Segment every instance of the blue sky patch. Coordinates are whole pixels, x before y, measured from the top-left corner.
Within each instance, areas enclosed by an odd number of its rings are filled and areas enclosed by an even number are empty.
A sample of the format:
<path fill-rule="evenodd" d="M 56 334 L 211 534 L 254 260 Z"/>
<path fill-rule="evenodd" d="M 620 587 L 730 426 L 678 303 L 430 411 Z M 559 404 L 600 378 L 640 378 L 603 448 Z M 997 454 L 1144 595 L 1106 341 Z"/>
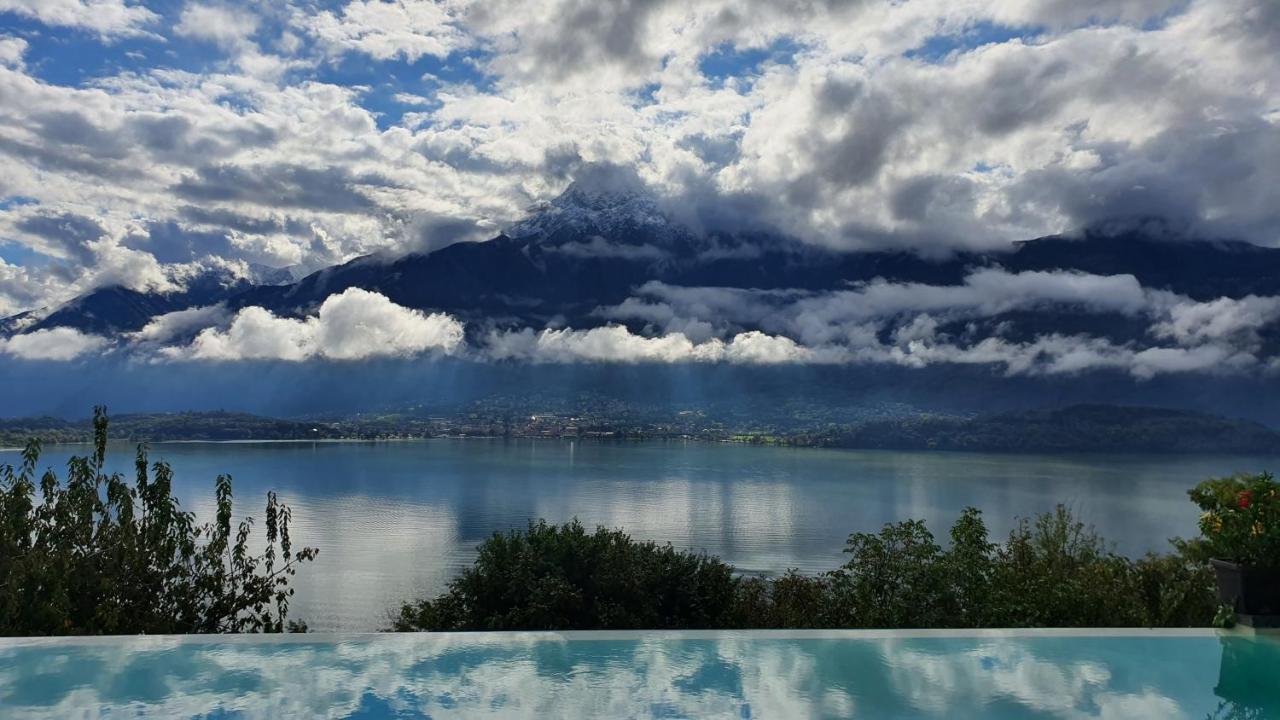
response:
<path fill-rule="evenodd" d="M 425 55 L 411 63 L 399 58 L 380 62 L 356 53 L 346 54 L 334 62 L 324 63 L 312 74 L 317 81 L 344 86 L 357 86 L 368 88 L 361 96 L 359 104 L 373 114 L 381 131 L 400 124 L 405 113 L 424 112 L 437 108 L 436 94 L 441 85 L 467 85 L 486 93 L 494 91 L 494 79 L 480 71 L 485 56 L 480 51 L 454 53 L 443 59 Z M 407 101 L 407 95 L 426 99 L 425 103 Z"/>
<path fill-rule="evenodd" d="M 960 33 L 931 36 L 923 44 L 904 53 L 906 57 L 934 64 L 942 63 L 957 52 L 963 53 L 990 44 L 1001 44 L 1011 40 L 1032 38 L 1039 34 L 1040 28 L 1018 28 L 985 22 L 980 22 L 970 26 Z"/>
<path fill-rule="evenodd" d="M 721 86 L 731 78 L 748 79 L 757 75 L 766 64 L 792 64 L 796 54 L 802 51 L 804 46 L 790 38 L 780 38 L 766 47 L 752 48 L 740 48 L 730 45 L 722 45 L 702 57 L 698 66 L 701 73 L 716 85 Z"/>
<path fill-rule="evenodd" d="M 0 199 L 0 211 L 7 211 L 19 206 L 39 204 L 36 199 L 22 196 L 9 196 Z"/>

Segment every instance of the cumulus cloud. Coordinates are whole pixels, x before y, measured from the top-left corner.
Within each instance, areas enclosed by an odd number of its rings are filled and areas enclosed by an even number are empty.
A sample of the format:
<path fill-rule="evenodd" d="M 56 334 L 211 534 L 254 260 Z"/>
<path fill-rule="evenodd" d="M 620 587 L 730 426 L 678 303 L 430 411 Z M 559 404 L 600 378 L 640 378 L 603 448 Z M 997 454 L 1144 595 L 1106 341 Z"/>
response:
<path fill-rule="evenodd" d="M 667 330 L 702 329 L 720 332 L 755 325 L 774 332 L 784 332 L 809 344 L 826 344 L 865 328 L 868 323 L 923 313 L 950 320 L 990 316 L 1017 310 L 1056 307 L 1066 307 L 1089 312 L 1142 313 L 1155 302 L 1132 275 L 1102 276 L 1066 271 L 1040 271 L 1013 273 L 994 267 L 971 272 L 961 285 L 935 285 L 874 280 L 849 290 L 816 293 L 794 290 L 756 290 L 716 287 L 678 287 L 655 281 L 639 287 L 636 295 L 616 306 L 597 309 L 596 314 L 614 320 L 639 320 Z"/>
<path fill-rule="evenodd" d="M 306 19 L 303 23 L 308 31 L 337 51 L 354 50 L 383 61 L 398 57 L 413 62 L 424 56 L 446 57 L 454 50 L 467 44 L 466 36 L 456 24 L 457 3 L 425 2 L 385 2 L 381 0 L 352 0 L 337 13 L 326 10 Z"/>
<path fill-rule="evenodd" d="M 86 334 L 72 328 L 61 327 L 34 331 L 29 333 L 16 335 L 7 339 L 0 338 L 0 352 L 24 360 L 57 361 L 69 361 L 90 353 L 98 352 L 109 346 L 109 341 L 102 337 Z"/>
<path fill-rule="evenodd" d="M 592 362 L 648 363 L 727 362 L 746 364 L 770 364 L 809 361 L 814 355 L 788 338 L 771 336 L 755 331 L 736 335 L 727 342 L 714 338 L 697 344 L 680 332 L 651 337 L 634 334 L 622 326 L 612 325 L 584 330 L 546 328 L 539 333 L 527 328 L 517 331 L 493 332 L 489 335 L 486 349 L 489 356 L 498 360 L 513 359 L 553 363 Z"/>
<path fill-rule="evenodd" d="M 146 343 L 165 344 L 185 335 L 213 327 L 220 327 L 228 324 L 233 316 L 223 303 L 209 306 L 197 307 L 167 313 L 154 317 L 140 330 L 131 335 L 135 341 Z"/>
<path fill-rule="evenodd" d="M 1118 345 L 1104 338 L 1050 334 L 1020 344 L 996 337 L 989 337 L 971 345 L 960 345 L 926 333 L 922 336 L 888 345 L 873 343 L 853 350 L 853 356 L 864 362 L 884 362 L 917 368 L 938 364 L 973 364 L 1000 367 L 1008 375 L 1071 375 L 1102 370 L 1115 370 L 1127 373 L 1140 380 L 1147 380 L 1161 374 L 1198 372 L 1227 373 L 1252 369 L 1258 365 L 1257 357 L 1225 347 L 1212 345 L 1193 348 L 1159 347 L 1137 350 L 1127 345 Z"/>
<path fill-rule="evenodd" d="M 1167 318 L 1153 326 L 1152 331 L 1157 337 L 1170 338 L 1184 345 L 1198 344 L 1211 341 L 1232 340 L 1251 346 L 1257 343 L 1257 334 L 1259 329 L 1280 319 L 1280 297 L 1259 297 L 1251 295 L 1240 299 L 1224 298 L 1200 303 L 1183 300 L 1174 301 L 1167 309 Z"/>
<path fill-rule="evenodd" d="M 26 267 L 9 264 L 0 257 L 0 317 L 4 317 L 40 307 L 47 298 L 53 295 L 60 289 L 60 283 L 48 273 L 38 272 Z"/>
<path fill-rule="evenodd" d="M 1262 333 L 1280 322 L 1280 298 L 1250 296 L 1200 302 L 1168 292 L 1143 288 L 1132 275 L 1102 276 L 1063 271 L 1010 273 L 995 267 L 972 271 L 962 284 L 949 286 L 876 280 L 848 290 L 821 292 L 673 286 L 653 281 L 640 287 L 635 296 L 618 305 L 596 310 L 601 317 L 638 324 L 653 338 L 613 330 L 611 348 L 627 348 L 629 343 L 656 348 L 658 340 L 695 339 L 701 344 L 680 347 L 675 356 L 692 358 L 695 348 L 710 348 L 727 336 L 743 341 L 753 333 L 795 344 L 777 357 L 784 362 L 890 363 L 914 368 L 943 363 L 993 365 L 1012 375 L 1057 375 L 1116 369 L 1144 380 L 1165 373 L 1247 371 L 1259 368 Z M 1034 338 L 1018 341 L 1000 336 L 1007 322 L 974 334 L 972 321 L 1001 318 L 1013 312 L 1108 314 L 1131 318 L 1146 334 L 1120 340 L 1042 330 Z M 944 326 L 969 322 L 968 330 L 945 332 Z M 524 354 L 555 356 L 548 348 L 537 347 Z M 703 357 L 726 358 L 726 354 L 702 351 Z M 526 332 L 525 340 L 541 338 Z"/>
<path fill-rule="evenodd" d="M 122 0 L 0 0 L 0 12 L 10 12 L 33 19 L 48 25 L 76 28 L 96 33 L 105 37 L 116 36 L 129 36 L 143 34 L 145 27 L 157 20 L 159 16 L 141 4 Z"/>
<path fill-rule="evenodd" d="M 166 349 L 164 354 L 173 359 L 220 360 L 273 360 L 300 361 L 316 358 L 339 360 L 357 360 L 378 357 L 400 357 L 420 354 L 428 351 L 455 352 L 463 344 L 464 330 L 462 323 L 448 315 L 439 313 L 427 314 L 397 305 L 382 295 L 357 288 L 350 288 L 342 293 L 332 295 L 321 304 L 316 315 L 303 319 L 280 317 L 260 307 L 250 307 L 240 310 L 225 329 L 207 328 L 199 333 L 189 346 Z M 193 319 L 187 316 L 166 323 L 171 326 Z M 157 327 L 153 330 L 157 335 L 169 327 Z"/>
<path fill-rule="evenodd" d="M 13 68 L 21 68 L 24 64 L 23 59 L 27 49 L 28 45 L 27 41 L 21 38 L 9 37 L 0 36 L 0 65 L 7 66 Z"/>
<path fill-rule="evenodd" d="M 186 2 L 169 29 L 144 5 L 124 0 L 0 0 L 0 13 L 110 37 L 162 32 L 176 52 L 193 39 L 224 55 L 199 68 L 111 60 L 71 85 L 36 71 L 49 51 L 10 37 L 0 43 L 0 236 L 59 262 L 27 262 L 12 289 L 0 286 L 0 308 L 51 306 L 105 282 L 150 289 L 171 289 L 169 264 L 215 255 L 231 260 L 316 269 L 369 253 L 435 249 L 459 239 L 482 240 L 519 221 L 526 208 L 557 196 L 575 177 L 585 186 L 608 181 L 589 170 L 602 160 L 619 165 L 702 228 L 781 230 L 794 239 L 840 249 L 880 247 L 943 255 L 961 248 L 1006 249 L 1010 242 L 1133 214 L 1166 216 L 1194 233 L 1280 244 L 1280 13 L 1274 0 L 913 0 L 909 2 L 584 0 L 300 3 Z M 745 310 L 721 297 L 718 317 L 643 294 L 605 318 L 628 321 L 648 312 L 654 336 L 679 332 L 696 345 L 756 329 L 810 347 L 855 343 L 877 328 L 852 302 L 891 305 L 918 290 L 928 299 L 900 312 L 928 313 L 939 322 L 1026 305 L 975 278 L 961 290 L 862 287 L 840 297 L 808 298 L 814 319 L 783 313 L 764 323 L 779 302 L 755 297 Z M 1137 292 L 1128 279 L 989 276 L 989 282 L 1050 283 L 1040 300 L 1134 316 Z M 1191 318 L 1165 318 L 1160 337 L 1182 348 L 1210 342 Z M 622 249 L 607 238 L 562 246 L 582 255 L 656 253 L 642 246 Z M 357 62 L 387 84 L 344 85 L 331 67 Z M 425 57 L 440 60 L 431 77 L 405 70 Z M 413 107 L 397 115 L 387 94 Z M 97 237 L 78 237 L 76 227 L 101 229 Z M 41 235 L 37 215 L 58 225 Z"/>
<path fill-rule="evenodd" d="M 279 316 L 259 307 L 247 307 L 232 315 L 222 306 L 195 308 L 160 316 L 131 337 L 136 351 L 174 359 L 233 360 L 356 360 L 436 351 L 484 360 L 571 363 L 889 364 L 915 368 L 944 364 L 988 365 L 1010 375 L 1070 375 L 1098 371 L 1122 372 L 1144 381 L 1163 374 L 1251 372 L 1267 366 L 1261 352 L 1262 334 L 1280 322 L 1280 298 L 1250 297 L 1199 302 L 1169 292 L 1143 289 L 1129 276 L 1095 276 L 1079 273 L 1012 273 L 990 268 L 972 272 L 963 285 L 947 286 L 874 281 L 843 292 L 680 287 L 651 282 L 640 289 L 639 296 L 597 313 L 632 324 L 581 328 L 563 327 L 490 329 L 475 346 L 467 345 L 463 324 L 445 313 L 428 314 L 398 306 L 382 295 L 355 288 L 330 296 L 313 316 L 301 319 Z M 1126 339 L 1047 331 L 1022 339 L 1005 336 L 1005 321 L 986 331 L 975 332 L 973 321 L 998 319 L 1015 310 L 1128 316 L 1147 331 Z"/>
<path fill-rule="evenodd" d="M 206 41 L 230 48 L 240 47 L 249 42 L 251 37 L 258 28 L 259 18 L 251 12 L 224 5 L 189 2 L 184 8 L 174 31 L 178 35 Z"/>

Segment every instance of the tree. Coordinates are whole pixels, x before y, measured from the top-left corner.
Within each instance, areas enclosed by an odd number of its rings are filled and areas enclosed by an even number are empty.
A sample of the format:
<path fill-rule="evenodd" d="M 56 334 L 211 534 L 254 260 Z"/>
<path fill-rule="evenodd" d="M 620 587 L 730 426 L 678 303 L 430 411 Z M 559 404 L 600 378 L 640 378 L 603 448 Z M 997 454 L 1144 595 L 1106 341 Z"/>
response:
<path fill-rule="evenodd" d="M 853 533 L 847 541 L 847 562 L 835 571 L 807 576 L 792 570 L 777 578 L 744 577 L 716 558 L 633 540 L 620 531 L 600 529 L 588 534 L 577 521 L 561 526 L 534 523 L 526 530 L 493 535 L 480 546 L 477 560 L 437 598 L 404 605 L 392 621 L 395 630 L 458 630 L 684 628 L 937 628 L 1076 626 L 1208 626 L 1215 609 L 1212 575 L 1204 565 L 1181 554 L 1144 557 L 1134 561 L 1113 553 L 1105 542 L 1062 507 L 1017 525 L 1003 545 L 991 542 L 980 512 L 968 507 L 950 530 L 950 547 L 942 548 L 921 520 L 886 525 L 877 533 Z"/>
<path fill-rule="evenodd" d="M 70 460 L 65 484 L 50 469 L 35 481 L 41 444 L 32 440 L 23 452 L 21 467 L 0 466 L 0 634 L 9 635 L 259 632 L 278 632 L 306 627 L 287 621 L 292 589 L 287 585 L 301 563 L 314 559 L 318 551 L 308 546 L 294 552 L 290 536 L 291 510 L 269 492 L 265 512 L 266 548 L 256 556 L 247 550 L 253 519 L 242 520 L 232 535 L 232 480 L 220 475 L 215 482 L 216 513 L 213 522 L 198 526 L 192 513 L 183 511 L 172 491 L 172 471 L 166 463 L 149 464 L 145 444 L 137 447 L 134 484 L 104 470 L 108 422 L 105 407 L 95 407 L 93 455 Z"/>
<path fill-rule="evenodd" d="M 529 524 L 527 531 L 496 533 L 479 546 L 476 562 L 450 583 L 447 592 L 435 599 L 405 604 L 392 622 L 395 630 L 679 629 L 726 626 L 733 607 L 736 583 L 732 568 L 718 559 L 648 542 L 636 542 L 621 531 L 599 528 L 590 533 L 576 520 L 558 527 L 542 521 Z"/>

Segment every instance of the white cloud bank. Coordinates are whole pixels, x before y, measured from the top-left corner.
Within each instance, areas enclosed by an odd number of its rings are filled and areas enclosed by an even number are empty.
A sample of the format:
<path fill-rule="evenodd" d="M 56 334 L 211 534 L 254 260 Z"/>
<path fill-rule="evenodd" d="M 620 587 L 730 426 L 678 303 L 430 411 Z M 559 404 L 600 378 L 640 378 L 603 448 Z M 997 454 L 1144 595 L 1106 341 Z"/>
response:
<path fill-rule="evenodd" d="M 0 14 L 46 23 L 59 42 L 0 40 L 0 197 L 30 200 L 0 211 L 0 236 L 63 264 L 30 263 L 36 298 L 0 287 L 0 305 L 21 309 L 57 304 L 93 286 L 155 273 L 142 261 L 94 274 L 111 247 L 132 248 L 168 265 L 212 254 L 276 266 L 323 267 L 376 251 L 401 252 L 459 239 L 486 240 L 565 187 L 582 163 L 606 161 L 628 166 L 666 200 L 744 225 L 780 228 L 802 240 L 839 248 L 888 247 L 939 253 L 958 248 L 1006 249 L 1010 241 L 1066 230 L 1119 215 L 1164 215 L 1205 233 L 1280 245 L 1280 5 L 1273 0 L 939 0 L 837 2 L 746 0 L 587 2 L 571 0 L 260 2 L 205 0 L 152 6 L 130 0 L 0 0 Z M 51 55 L 100 57 L 85 31 L 110 38 L 138 34 L 179 53 L 196 37 L 219 57 L 176 70 L 158 47 L 146 49 L 150 61 L 89 63 L 81 80 L 63 86 L 43 72 Z M 101 227 L 104 245 L 95 252 L 68 250 L 29 227 L 36 214 L 79 215 Z M 326 70 L 336 62 L 357 62 L 398 81 L 389 87 L 414 110 L 400 113 L 373 86 L 345 86 Z M 436 57 L 449 69 L 424 78 L 405 61 Z M 704 72 L 706 59 L 718 57 L 733 76 Z M 983 43 L 984 27 L 1010 38 Z M 935 44 L 956 49 L 940 57 L 928 52 Z"/>
<path fill-rule="evenodd" d="M 539 332 L 527 328 L 517 331 L 491 333 L 488 339 L 487 354 L 494 359 L 503 360 L 512 359 L 552 363 L 592 362 L 653 363 L 711 362 L 728 362 L 738 364 L 774 364 L 808 362 L 818 359 L 812 351 L 783 336 L 773 336 L 757 331 L 739 333 L 726 342 L 716 337 L 696 344 L 681 332 L 652 337 L 634 334 L 624 327 L 614 325 L 584 330 L 562 329 L 545 329 Z"/>
<path fill-rule="evenodd" d="M 90 353 L 101 351 L 111 345 L 108 340 L 99 336 L 84 333 L 72 328 L 61 327 L 49 329 L 44 329 L 14 336 L 8 339 L 0 338 L 0 353 L 24 360 L 51 361 L 70 361 Z"/>
<path fill-rule="evenodd" d="M 271 360 L 302 361 L 315 358 L 338 360 L 357 360 L 381 357 L 407 357 L 430 351 L 453 353 L 463 345 L 464 325 L 449 315 L 440 313 L 427 314 L 397 305 L 383 295 L 351 287 L 342 293 L 332 295 L 323 302 L 315 316 L 302 319 L 279 317 L 260 307 L 245 308 L 236 315 L 227 328 L 208 328 L 200 332 L 189 346 L 165 349 L 164 354 L 175 359 L 220 360 Z"/>
<path fill-rule="evenodd" d="M 456 24 L 457 20 L 450 12 L 457 12 L 456 3 L 420 2 L 386 2 L 382 0 L 353 0 L 338 13 L 325 10 L 301 22 L 307 30 L 336 52 L 358 51 L 379 60 L 387 60 L 400 57 L 412 63 L 424 56 L 443 57 L 471 42 Z"/>
<path fill-rule="evenodd" d="M 223 304 L 214 305 L 187 309 L 168 313 L 155 317 L 142 329 L 131 336 L 135 341 L 161 344 L 170 342 L 184 334 L 203 330 L 207 328 L 227 325 L 231 319 L 231 314 Z"/>
<path fill-rule="evenodd" d="M 75 28 L 99 34 L 104 37 L 119 36 L 133 36 L 143 34 L 143 28 L 159 19 L 158 15 L 140 4 L 121 0 L 0 0 L 0 12 L 12 12 L 38 21 L 48 25 Z"/>
<path fill-rule="evenodd" d="M 162 314 L 127 338 L 136 357 L 175 360 L 327 360 L 346 361 L 436 353 L 482 360 L 545 363 L 725 363 L 745 365 L 820 364 L 885 364 L 916 368 L 947 364 L 988 365 L 1010 375 L 1067 375 L 1103 370 L 1125 372 L 1140 380 L 1171 373 L 1229 373 L 1276 370 L 1267 339 L 1280 321 L 1280 296 L 1198 301 L 1166 291 L 1143 288 L 1132 275 L 1098 276 L 1075 272 L 1007 272 L 998 268 L 973 271 L 960 285 L 943 286 L 875 280 L 846 290 L 823 292 L 673 286 L 651 281 L 638 289 L 636 297 L 596 313 L 614 323 L 600 327 L 490 328 L 477 345 L 467 345 L 463 323 L 445 312 L 428 313 L 400 306 L 381 294 L 354 287 L 328 297 L 312 317 L 281 317 L 262 307 L 247 307 L 234 314 L 221 304 Z M 21 334 L 0 342 L 0 353 L 25 359 L 70 360 L 107 347 L 110 341 L 66 328 Z M 1021 333 L 1007 314 L 1025 311 L 1121 317 L 1126 331 L 1114 337 L 1035 330 L 1035 314 Z"/>

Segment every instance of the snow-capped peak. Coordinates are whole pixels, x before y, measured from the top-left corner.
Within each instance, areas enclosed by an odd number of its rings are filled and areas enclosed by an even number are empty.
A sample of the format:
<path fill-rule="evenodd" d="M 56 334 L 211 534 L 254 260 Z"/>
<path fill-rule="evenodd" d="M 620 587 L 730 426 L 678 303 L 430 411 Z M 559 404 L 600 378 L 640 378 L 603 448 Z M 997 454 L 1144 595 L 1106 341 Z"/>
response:
<path fill-rule="evenodd" d="M 596 235 L 611 237 L 642 231 L 663 234 L 669 229 L 669 220 L 654 196 L 642 187 L 628 187 L 617 184 L 593 185 L 579 180 L 572 183 L 563 193 L 553 200 L 536 204 L 529 209 L 526 218 L 509 228 L 506 234 L 513 238 L 536 237 L 540 239 L 549 239 L 566 232 L 576 235 Z"/>

